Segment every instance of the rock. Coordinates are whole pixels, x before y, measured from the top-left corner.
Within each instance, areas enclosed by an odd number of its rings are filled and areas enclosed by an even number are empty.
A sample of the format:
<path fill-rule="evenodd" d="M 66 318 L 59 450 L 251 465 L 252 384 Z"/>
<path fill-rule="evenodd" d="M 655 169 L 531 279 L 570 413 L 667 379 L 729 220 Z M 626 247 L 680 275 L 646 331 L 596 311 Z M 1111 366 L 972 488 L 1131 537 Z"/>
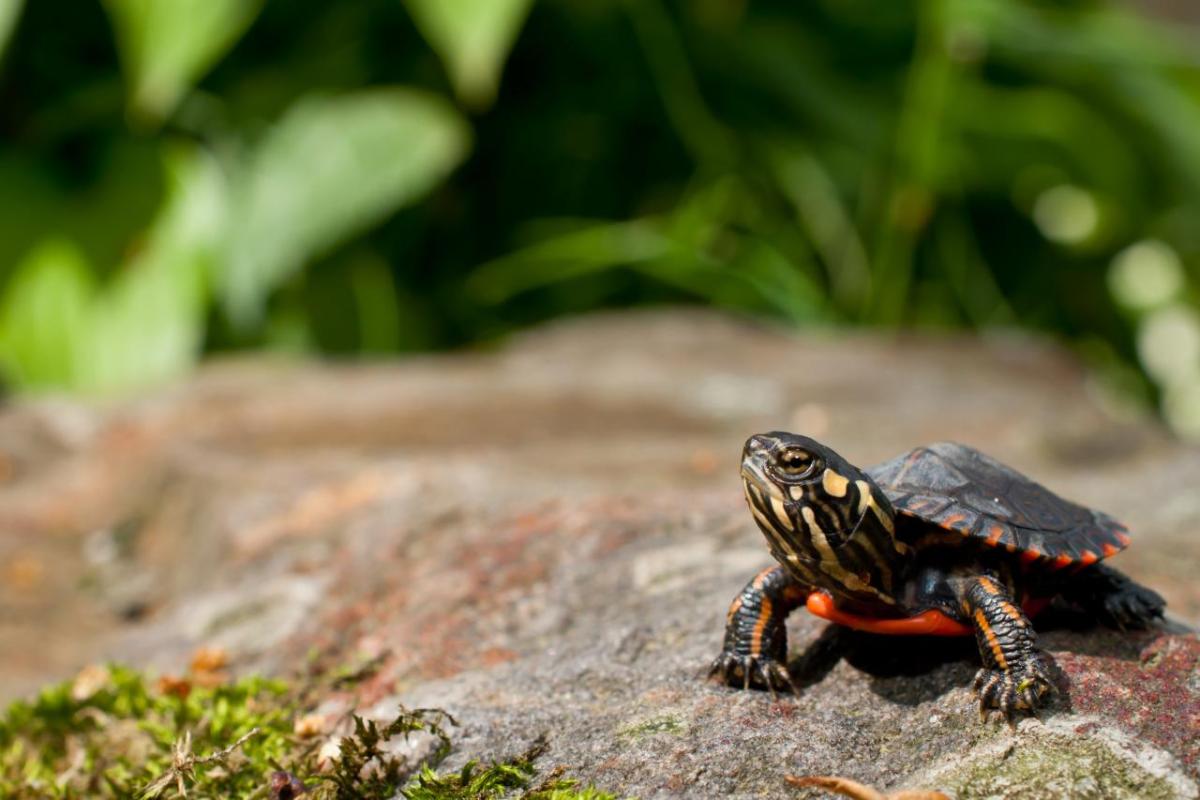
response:
<path fill-rule="evenodd" d="M 516 752 L 544 731 L 551 745 L 542 761 L 604 788 L 638 797 L 817 797 L 785 785 L 784 775 L 842 775 L 883 790 L 940 789 L 955 797 L 1196 797 L 1200 770 L 1200 642 L 1182 626 L 1200 621 L 1199 540 L 1200 451 L 1174 443 L 1152 423 L 1110 417 L 1077 367 L 1060 352 L 1021 338 L 961 339 L 787 334 L 697 311 L 593 317 L 536 330 L 499 350 L 374 364 L 323 365 L 255 359 L 213 364 L 191 380 L 148 397 L 107 407 L 68 403 L 18 405 L 0 416 L 0 563 L 25 565 L 0 583 L 0 692 L 16 693 L 105 657 L 177 670 L 199 644 L 224 647 L 238 669 L 287 674 L 313 653 L 328 664 L 372 663 L 377 668 L 352 699 L 382 718 L 398 704 L 444 707 L 459 720 L 452 764 Z M 1170 630 L 1131 634 L 1092 629 L 1063 613 L 1038 624 L 1060 671 L 1060 696 L 1039 722 L 980 724 L 969 687 L 976 666 L 972 642 L 886 639 L 832 632 L 801 611 L 789 623 L 795 669 L 806 689 L 798 699 L 713 687 L 700 678 L 720 645 L 725 607 L 744 581 L 771 560 L 744 507 L 735 471 L 741 442 L 750 431 L 783 427 L 809 431 L 865 465 L 920 443 L 947 438 L 973 443 L 1072 498 L 1106 509 L 1132 525 L 1136 542 L 1116 563 L 1166 596 L 1178 623 Z"/>

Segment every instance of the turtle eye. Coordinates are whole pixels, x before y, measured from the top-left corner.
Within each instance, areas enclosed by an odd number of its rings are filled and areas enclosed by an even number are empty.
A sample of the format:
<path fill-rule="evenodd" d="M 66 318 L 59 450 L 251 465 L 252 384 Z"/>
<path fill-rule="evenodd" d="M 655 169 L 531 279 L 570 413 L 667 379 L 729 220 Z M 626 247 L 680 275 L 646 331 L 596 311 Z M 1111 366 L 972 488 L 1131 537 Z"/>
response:
<path fill-rule="evenodd" d="M 815 462 L 811 454 L 798 448 L 788 448 L 777 453 L 774 465 L 777 471 L 784 477 L 793 479 L 805 477 L 812 472 Z"/>

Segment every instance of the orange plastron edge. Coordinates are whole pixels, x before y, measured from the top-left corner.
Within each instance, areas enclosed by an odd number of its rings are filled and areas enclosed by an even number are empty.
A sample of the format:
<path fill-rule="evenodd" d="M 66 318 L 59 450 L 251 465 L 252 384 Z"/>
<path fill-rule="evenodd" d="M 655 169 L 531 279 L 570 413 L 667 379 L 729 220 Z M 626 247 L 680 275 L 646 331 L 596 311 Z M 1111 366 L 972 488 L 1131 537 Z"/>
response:
<path fill-rule="evenodd" d="M 877 618 L 860 616 L 837 609 L 831 596 L 823 592 L 813 592 L 807 597 L 806 608 L 814 615 L 853 629 L 885 635 L 936 636 L 974 636 L 973 629 L 954 620 L 937 610 L 929 610 L 908 618 Z M 1042 610 L 1049 601 L 1043 598 L 1037 598 L 1024 603 L 1024 610 L 1030 617 Z"/>

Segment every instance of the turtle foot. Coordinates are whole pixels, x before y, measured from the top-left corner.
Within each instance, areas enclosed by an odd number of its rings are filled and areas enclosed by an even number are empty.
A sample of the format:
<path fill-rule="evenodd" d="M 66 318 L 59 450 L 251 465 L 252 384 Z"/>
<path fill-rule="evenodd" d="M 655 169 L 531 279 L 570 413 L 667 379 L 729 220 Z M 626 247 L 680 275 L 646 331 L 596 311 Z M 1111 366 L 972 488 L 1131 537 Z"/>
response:
<path fill-rule="evenodd" d="M 978 696 L 981 719 L 986 719 L 991 710 L 999 710 L 1011 726 L 1019 713 L 1034 713 L 1055 690 L 1048 669 L 1042 657 L 1033 657 L 1023 664 L 1007 669 L 983 668 L 977 673 L 974 683 L 974 689 Z"/>
<path fill-rule="evenodd" d="M 1117 589 L 1103 596 L 1099 613 L 1103 621 L 1112 627 L 1120 629 L 1145 629 L 1162 618 L 1166 602 L 1157 592 L 1131 581 L 1127 581 Z"/>
<path fill-rule="evenodd" d="M 741 689 L 766 688 L 774 696 L 781 691 L 788 691 L 798 696 L 799 692 L 791 677 L 785 664 L 767 654 L 745 655 L 724 651 L 714 660 L 709 669 L 708 675 L 710 680 Z"/>

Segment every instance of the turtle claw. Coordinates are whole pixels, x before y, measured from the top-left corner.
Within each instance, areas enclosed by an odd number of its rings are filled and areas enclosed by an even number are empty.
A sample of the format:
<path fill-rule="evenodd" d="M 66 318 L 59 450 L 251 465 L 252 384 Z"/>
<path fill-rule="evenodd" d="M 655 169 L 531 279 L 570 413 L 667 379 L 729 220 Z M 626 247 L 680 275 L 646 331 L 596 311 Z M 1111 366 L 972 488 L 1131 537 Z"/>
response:
<path fill-rule="evenodd" d="M 991 710 L 999 710 L 1009 725 L 1015 729 L 1017 712 L 1035 714 L 1037 709 L 1054 690 L 1047 668 L 1041 658 L 1032 658 L 1025 663 L 1009 669 L 981 668 L 976 675 L 973 687 L 978 696 L 981 720 L 986 721 Z"/>
<path fill-rule="evenodd" d="M 736 687 L 740 684 L 743 691 L 752 688 L 766 688 L 777 701 L 779 692 L 786 690 L 795 695 L 799 695 L 799 691 L 792 679 L 785 665 L 775 659 L 765 655 L 740 655 L 724 651 L 713 662 L 708 671 L 709 680 Z"/>

